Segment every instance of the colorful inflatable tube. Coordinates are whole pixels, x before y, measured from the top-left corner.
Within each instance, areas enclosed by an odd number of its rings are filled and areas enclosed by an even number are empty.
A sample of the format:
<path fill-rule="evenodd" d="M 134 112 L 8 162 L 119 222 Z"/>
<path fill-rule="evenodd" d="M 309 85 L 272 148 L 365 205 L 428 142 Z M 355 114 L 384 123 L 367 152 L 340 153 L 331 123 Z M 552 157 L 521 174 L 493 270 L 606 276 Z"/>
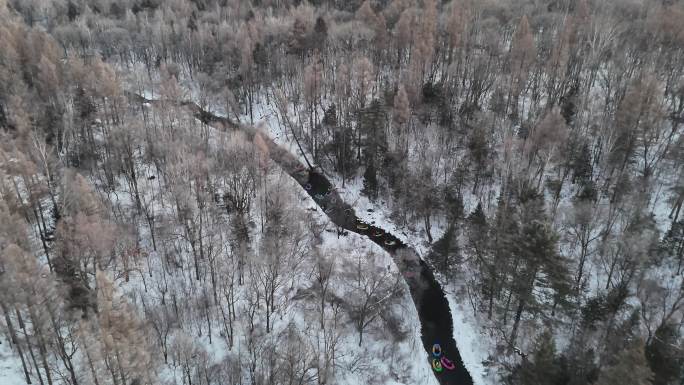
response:
<path fill-rule="evenodd" d="M 445 357 L 442 357 L 440 361 L 441 365 L 445 368 L 449 370 L 451 370 L 455 369 L 455 367 L 454 363 Z"/>
<path fill-rule="evenodd" d="M 432 348 L 432 352 L 433 356 L 438 358 L 441 356 L 442 352 L 441 346 L 438 344 L 434 344 Z"/>
<path fill-rule="evenodd" d="M 439 372 L 438 373 L 443 371 L 443 368 L 441 363 L 440 360 L 435 358 L 435 359 L 432 360 L 432 367 L 435 372 Z"/>

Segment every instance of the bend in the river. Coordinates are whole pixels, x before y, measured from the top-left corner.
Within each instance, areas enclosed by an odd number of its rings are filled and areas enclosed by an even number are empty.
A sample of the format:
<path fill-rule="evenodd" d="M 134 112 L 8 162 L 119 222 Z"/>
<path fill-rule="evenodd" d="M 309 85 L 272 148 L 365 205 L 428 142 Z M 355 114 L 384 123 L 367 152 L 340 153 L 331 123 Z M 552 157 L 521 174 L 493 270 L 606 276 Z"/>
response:
<path fill-rule="evenodd" d="M 433 356 L 432 348 L 435 343 L 439 343 L 442 349 L 442 355 L 452 361 L 455 367 L 451 370 L 445 368 L 440 372 L 433 371 L 441 384 L 473 384 L 472 379 L 464 365 L 453 337 L 453 324 L 449 305 L 442 287 L 437 281 L 430 267 L 420 258 L 415 250 L 401 242 L 396 236 L 370 223 L 360 220 L 355 214 L 352 207 L 343 201 L 327 178 L 319 172 L 305 169 L 301 164 L 299 169 L 287 170 L 313 198 L 319 206 L 338 227 L 364 235 L 387 251 L 393 258 L 408 285 L 421 322 L 421 336 L 429 364 L 433 366 L 433 360 L 440 360 Z"/>

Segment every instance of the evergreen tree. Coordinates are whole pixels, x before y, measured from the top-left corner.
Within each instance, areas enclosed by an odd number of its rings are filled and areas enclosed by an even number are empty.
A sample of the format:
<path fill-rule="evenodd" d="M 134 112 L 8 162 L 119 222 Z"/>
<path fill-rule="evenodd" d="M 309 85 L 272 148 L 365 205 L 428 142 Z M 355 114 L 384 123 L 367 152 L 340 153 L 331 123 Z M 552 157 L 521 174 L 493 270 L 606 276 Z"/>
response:
<path fill-rule="evenodd" d="M 347 127 L 341 126 L 336 129 L 334 135 L 333 146 L 335 146 L 335 154 L 337 162 L 337 168 L 344 178 L 348 178 L 354 175 L 358 163 L 355 161 L 353 149 L 351 145 L 353 142 L 353 132 Z"/>
<path fill-rule="evenodd" d="M 483 232 L 481 231 L 487 231 L 488 225 L 486 216 L 481 202 L 478 202 L 476 208 L 468 217 L 468 221 L 475 231 Z"/>
<path fill-rule="evenodd" d="M 328 27 L 326 23 L 324 17 L 318 16 L 315 23 L 312 34 L 311 38 L 313 47 L 321 52 L 325 48 L 326 42 L 328 35 Z"/>
<path fill-rule="evenodd" d="M 324 152 L 331 154 L 334 160 L 334 169 L 341 174 L 344 179 L 350 177 L 355 173 L 356 163 L 354 157 L 353 143 L 354 139 L 352 130 L 346 125 L 339 125 L 337 106 L 333 103 L 325 110 L 322 123 L 324 132 L 332 133 L 331 139 L 324 148 Z"/>
<path fill-rule="evenodd" d="M 486 215 L 481 203 L 478 204 L 475 209 L 467 218 L 468 237 L 470 241 L 470 245 L 476 254 L 482 256 L 487 252 L 489 235 L 490 230 Z"/>
<path fill-rule="evenodd" d="M 404 184 L 404 180 L 406 171 L 406 157 L 395 151 L 392 151 L 385 154 L 380 171 L 390 190 L 395 195 L 401 189 Z"/>
<path fill-rule="evenodd" d="M 618 351 L 614 364 L 604 368 L 600 374 L 596 385 L 652 385 L 654 376 L 648 365 L 644 352 L 644 347 L 642 341 L 635 341 L 619 352 Z"/>
<path fill-rule="evenodd" d="M 468 217 L 466 222 L 467 226 L 467 238 L 469 251 L 474 255 L 477 260 L 478 272 L 480 279 L 479 285 L 484 296 L 485 300 L 489 301 L 489 309 L 493 308 L 493 301 L 495 294 L 497 268 L 490 244 L 490 231 L 486 216 L 480 202 L 477 207 Z"/>
<path fill-rule="evenodd" d="M 615 322 L 616 316 L 614 310 L 617 306 L 618 297 L 610 300 L 617 303 L 608 304 L 608 306 L 614 308 L 609 310 L 610 317 L 607 320 L 607 333 L 603 350 L 600 358 L 601 362 L 602 372 L 608 367 L 616 365 L 623 357 L 620 356 L 628 350 L 634 348 L 635 341 L 640 340 L 640 325 L 641 315 L 639 309 L 631 309 L 624 305 L 622 306 L 625 311 L 621 316 L 626 316 L 625 320 Z M 641 347 L 641 354 L 645 361 L 643 345 Z"/>
<path fill-rule="evenodd" d="M 363 148 L 364 163 L 368 164 L 383 156 L 387 149 L 385 130 L 387 119 L 385 107 L 380 100 L 374 99 L 369 106 L 360 112 L 359 121 L 359 129 L 363 136 L 363 140 L 357 144 Z"/>
<path fill-rule="evenodd" d="M 599 370 L 596 364 L 595 351 L 590 347 L 586 347 L 586 341 L 579 345 L 577 341 L 573 341 L 568 349 L 569 354 L 559 357 L 559 363 L 562 370 L 557 383 L 565 385 L 582 385 L 594 383 L 598 377 Z M 578 333 L 584 335 L 583 330 Z"/>
<path fill-rule="evenodd" d="M 684 354 L 681 349 L 679 328 L 675 325 L 667 323 L 658 328 L 650 342 L 646 347 L 645 354 L 651 369 L 654 374 L 653 385 L 664 385 L 673 384 L 684 380 Z"/>
<path fill-rule="evenodd" d="M 429 256 L 434 266 L 444 274 L 451 277 L 455 264 L 460 262 L 460 251 L 458 243 L 457 230 L 454 224 L 448 226 L 444 234 L 434 243 L 433 248 Z"/>
<path fill-rule="evenodd" d="M 469 155 L 473 170 L 474 176 L 473 192 L 477 191 L 487 168 L 488 164 L 489 151 L 488 134 L 485 129 L 481 127 L 477 127 L 472 132 L 468 141 L 468 145 Z"/>
<path fill-rule="evenodd" d="M 519 369 L 515 383 L 521 385 L 559 384 L 559 378 L 561 371 L 556 355 L 556 348 L 552 331 L 547 329 L 538 336 L 535 345 L 531 360 L 524 360 Z"/>
<path fill-rule="evenodd" d="M 598 192 L 595 185 L 593 181 L 589 180 L 583 180 L 576 196 L 577 201 L 590 202 L 595 202 L 598 196 Z"/>
<path fill-rule="evenodd" d="M 408 145 L 407 141 L 408 137 L 406 127 L 411 115 L 410 106 L 407 94 L 403 85 L 400 85 L 394 98 L 393 111 L 393 128 L 396 151 L 404 155 L 408 152 Z"/>
<path fill-rule="evenodd" d="M 336 106 L 333 102 L 325 111 L 322 123 L 327 126 L 332 127 L 334 127 L 338 125 L 337 111 Z"/>
<path fill-rule="evenodd" d="M 579 152 L 575 154 L 573 158 L 571 163 L 573 172 L 572 181 L 574 183 L 578 182 L 585 183 L 590 180 L 592 175 L 592 171 L 591 152 L 588 143 L 583 143 L 581 147 Z"/>
<path fill-rule="evenodd" d="M 491 260 L 488 264 L 489 268 L 489 279 L 488 318 L 491 319 L 494 306 L 494 296 L 498 297 L 502 290 L 506 287 L 510 285 L 508 277 L 503 275 L 502 272 L 506 272 L 510 275 L 517 267 L 517 261 L 515 255 L 516 240 L 514 235 L 518 233 L 518 222 L 514 219 L 515 213 L 514 208 L 511 201 L 507 200 L 506 193 L 502 192 L 498 199 L 497 209 L 491 233 L 492 255 Z M 509 310 L 505 308 L 504 313 Z"/>
<path fill-rule="evenodd" d="M 509 340 L 509 344 L 513 345 L 516 339 L 521 317 L 527 310 L 537 314 L 552 299 L 553 309 L 560 303 L 567 294 L 570 280 L 566 260 L 559 254 L 557 245 L 558 235 L 548 224 L 544 210 L 542 196 L 535 190 L 524 186 L 518 191 L 517 198 L 520 206 L 518 216 L 520 224 L 520 230 L 516 235 L 516 242 L 513 251 L 517 258 L 516 262 L 517 268 L 511 271 L 510 284 L 509 289 L 517 300 L 514 321 Z M 554 298 L 539 298 L 534 289 L 537 285 L 550 289 Z"/>
<path fill-rule="evenodd" d="M 463 219 L 464 211 L 463 202 L 463 198 L 460 193 L 454 191 L 450 188 L 446 186 L 445 199 L 446 213 L 447 219 L 450 224 L 453 224 Z"/>
<path fill-rule="evenodd" d="M 369 197 L 372 200 L 376 200 L 378 193 L 378 186 L 377 173 L 375 168 L 374 161 L 371 160 L 368 164 L 365 171 L 363 175 L 363 186 L 362 193 Z"/>
<path fill-rule="evenodd" d="M 677 264 L 677 275 L 681 272 L 684 267 L 684 221 L 679 221 L 677 222 L 672 222 L 670 228 L 663 239 L 660 246 L 660 250 L 663 257 L 670 259 Z"/>

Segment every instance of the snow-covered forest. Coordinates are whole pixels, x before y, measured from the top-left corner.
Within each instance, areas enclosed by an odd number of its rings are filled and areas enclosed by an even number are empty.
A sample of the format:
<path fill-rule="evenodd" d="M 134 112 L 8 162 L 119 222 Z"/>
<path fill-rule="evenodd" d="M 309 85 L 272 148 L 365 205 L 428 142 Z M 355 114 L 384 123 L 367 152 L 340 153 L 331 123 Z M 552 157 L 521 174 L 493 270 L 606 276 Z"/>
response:
<path fill-rule="evenodd" d="M 0 385 L 279 385 L 436 384 L 585 385 L 684 385 L 684 0 L 0 0 Z"/>

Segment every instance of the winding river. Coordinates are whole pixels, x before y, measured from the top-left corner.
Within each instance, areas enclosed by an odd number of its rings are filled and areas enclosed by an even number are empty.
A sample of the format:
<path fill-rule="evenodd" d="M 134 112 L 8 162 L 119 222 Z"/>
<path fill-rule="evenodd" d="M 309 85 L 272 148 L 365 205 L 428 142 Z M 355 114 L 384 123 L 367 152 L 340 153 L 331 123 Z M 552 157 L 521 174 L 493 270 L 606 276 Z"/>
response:
<path fill-rule="evenodd" d="M 414 249 L 404 244 L 395 236 L 385 230 L 360 220 L 356 215 L 352 207 L 343 201 L 329 180 L 320 172 L 308 169 L 291 153 L 271 140 L 267 135 L 260 134 L 269 149 L 269 155 L 277 164 L 300 184 L 334 223 L 341 228 L 366 236 L 384 249 L 391 255 L 408 285 L 421 322 L 421 337 L 426 353 L 426 364 L 432 366 L 434 357 L 432 352 L 433 344 L 438 343 L 442 349 L 442 355 L 452 361 L 455 366 L 453 370 L 444 369 L 440 372 L 433 371 L 441 385 L 472 385 L 473 381 L 463 362 L 453 336 L 453 322 L 449 306 L 444 292 L 429 266 L 422 260 Z M 218 116 L 204 110 L 194 102 L 185 102 L 181 104 L 190 109 L 196 117 L 204 123 L 221 130 L 241 129 L 251 138 L 259 134 L 254 128 L 237 125 L 226 118 Z M 141 103 L 153 103 L 157 101 L 147 99 L 135 94 L 128 94 Z"/>

